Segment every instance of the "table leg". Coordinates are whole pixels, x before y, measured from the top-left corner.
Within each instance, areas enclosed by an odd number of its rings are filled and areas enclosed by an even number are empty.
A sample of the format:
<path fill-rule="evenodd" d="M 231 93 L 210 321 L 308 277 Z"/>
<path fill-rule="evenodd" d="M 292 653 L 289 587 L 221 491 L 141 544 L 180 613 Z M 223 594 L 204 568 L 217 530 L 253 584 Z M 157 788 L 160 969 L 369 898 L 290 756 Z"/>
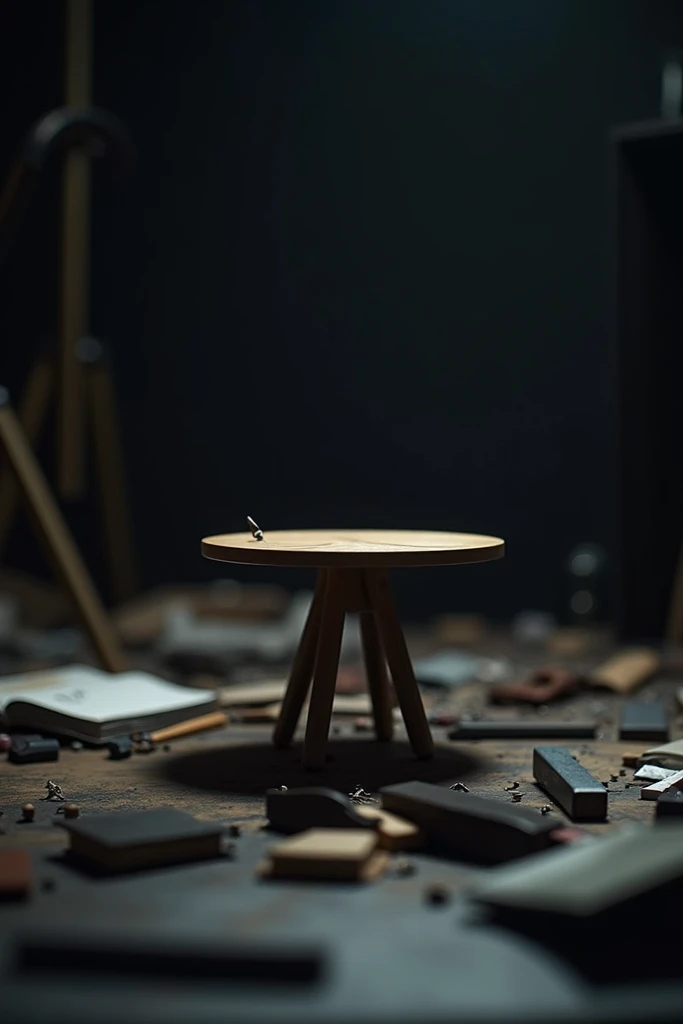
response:
<path fill-rule="evenodd" d="M 334 570 L 328 570 L 324 601 L 320 624 L 318 646 L 303 753 L 303 766 L 308 769 L 320 769 L 324 762 L 333 704 L 343 632 L 346 606 L 342 581 Z"/>
<path fill-rule="evenodd" d="M 304 702 L 310 686 L 314 668 L 326 582 L 326 571 L 320 570 L 313 599 L 300 641 L 291 668 L 288 683 L 279 716 L 273 732 L 272 740 L 276 747 L 285 747 L 290 744 L 298 723 Z"/>
<path fill-rule="evenodd" d="M 434 747 L 433 740 L 397 613 L 387 574 L 382 570 L 367 570 L 366 583 L 376 617 L 377 624 L 408 735 L 413 751 L 418 758 L 428 758 L 432 756 Z"/>
<path fill-rule="evenodd" d="M 374 713 L 376 739 L 380 741 L 391 741 L 393 733 L 392 702 L 384 652 L 381 643 L 373 612 L 361 612 L 360 617 L 361 635 L 368 686 Z"/>

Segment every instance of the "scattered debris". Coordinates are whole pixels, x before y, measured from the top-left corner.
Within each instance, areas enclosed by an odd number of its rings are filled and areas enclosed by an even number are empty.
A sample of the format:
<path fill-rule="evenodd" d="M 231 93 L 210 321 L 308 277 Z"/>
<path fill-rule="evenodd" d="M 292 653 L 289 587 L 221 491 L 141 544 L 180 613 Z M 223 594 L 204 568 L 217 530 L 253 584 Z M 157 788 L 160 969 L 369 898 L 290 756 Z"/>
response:
<path fill-rule="evenodd" d="M 498 703 L 517 702 L 528 703 L 542 706 L 560 697 L 565 696 L 577 690 L 583 681 L 577 673 L 563 668 L 549 667 L 536 671 L 528 681 L 494 686 L 488 695 L 492 701 Z"/>
<path fill-rule="evenodd" d="M 448 788 L 451 790 L 455 791 L 470 792 L 469 788 L 462 782 L 456 782 Z"/>
<path fill-rule="evenodd" d="M 406 877 L 414 875 L 416 872 L 416 866 L 414 862 L 407 858 L 398 858 L 393 865 L 393 872 L 400 877 Z"/>
<path fill-rule="evenodd" d="M 625 777 L 624 776 L 626 775 L 626 771 L 625 768 L 621 768 L 619 771 L 619 776 Z"/>
<path fill-rule="evenodd" d="M 82 742 L 75 740 L 70 743 L 70 748 L 74 751 L 80 751 L 83 749 L 84 745 Z"/>
<path fill-rule="evenodd" d="M 683 770 L 673 773 L 665 778 L 648 786 L 641 788 L 640 793 L 640 798 L 646 800 L 656 800 L 664 793 L 673 788 L 679 789 L 683 789 Z"/>
<path fill-rule="evenodd" d="M 57 761 L 59 757 L 59 742 L 55 739 L 47 739 L 37 735 L 14 737 L 8 753 L 8 760 L 18 764 Z"/>
<path fill-rule="evenodd" d="M 655 765 L 645 764 L 636 771 L 633 777 L 635 782 L 655 782 L 660 781 L 676 773 L 676 769 L 665 768 Z"/>
<path fill-rule="evenodd" d="M 26 803 L 21 807 L 22 813 L 22 820 L 26 822 L 32 822 L 35 817 L 35 809 L 34 805 L 30 803 Z"/>
<path fill-rule="evenodd" d="M 552 808 L 551 805 L 545 804 L 540 809 L 540 814 L 545 815 L 552 812 Z"/>
<path fill-rule="evenodd" d="M 354 786 L 354 787 L 352 792 L 348 794 L 349 798 L 353 803 L 362 804 L 369 804 L 378 803 L 379 801 L 373 797 L 371 793 L 365 790 L 358 784 Z"/>
<path fill-rule="evenodd" d="M 63 802 L 66 799 L 60 786 L 53 781 L 47 780 L 45 787 L 47 790 L 47 796 L 42 799 L 47 800 L 52 800 L 53 798 Z"/>
<path fill-rule="evenodd" d="M 110 760 L 121 760 L 129 758 L 132 754 L 133 746 L 131 739 L 127 737 L 124 736 L 111 739 L 106 745 L 108 751 Z"/>
<path fill-rule="evenodd" d="M 512 802 L 513 802 L 517 803 L 521 801 L 524 794 L 520 792 L 514 792 L 512 795 Z"/>
<path fill-rule="evenodd" d="M 505 786 L 505 791 L 509 791 L 516 790 L 519 786 L 519 782 L 515 781 L 509 785 Z"/>
<path fill-rule="evenodd" d="M 70 803 L 64 803 L 63 809 L 64 817 L 68 819 L 73 819 L 79 817 L 80 812 L 80 808 L 76 804 Z"/>
<path fill-rule="evenodd" d="M 438 884 L 434 884 L 425 888 L 424 893 L 425 902 L 433 906 L 443 906 L 449 903 L 451 898 L 451 893 L 445 886 Z"/>
<path fill-rule="evenodd" d="M 242 829 L 240 825 L 236 824 L 231 824 L 228 831 L 230 836 L 234 837 L 238 837 L 242 834 Z"/>
<path fill-rule="evenodd" d="M 625 767 L 632 768 L 637 768 L 640 759 L 640 755 L 633 753 L 624 753 L 622 756 L 622 763 Z"/>

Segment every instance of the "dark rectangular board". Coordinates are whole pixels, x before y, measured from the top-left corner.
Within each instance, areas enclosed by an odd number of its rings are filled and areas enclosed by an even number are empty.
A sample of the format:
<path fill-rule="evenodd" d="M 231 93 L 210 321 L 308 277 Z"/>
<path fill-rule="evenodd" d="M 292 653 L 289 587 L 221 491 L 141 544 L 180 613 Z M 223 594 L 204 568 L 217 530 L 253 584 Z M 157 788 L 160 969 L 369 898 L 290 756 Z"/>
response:
<path fill-rule="evenodd" d="M 620 721 L 620 740 L 629 740 L 666 741 L 669 737 L 668 707 L 662 702 L 651 702 L 636 700 L 628 700 L 622 707 Z"/>
<path fill-rule="evenodd" d="M 380 791 L 383 808 L 404 817 L 418 825 L 433 844 L 457 855 L 483 863 L 498 863 L 545 849 L 551 844 L 550 835 L 557 825 L 536 811 L 506 802 L 478 797 L 474 795 L 419 781 L 389 785 Z"/>
<path fill-rule="evenodd" d="M 604 820 L 607 814 L 608 793 L 604 786 L 587 771 L 579 762 L 574 759 L 566 748 L 543 746 L 534 748 L 533 755 L 533 770 L 534 778 L 545 792 L 574 820 Z"/>
<path fill-rule="evenodd" d="M 596 724 L 587 722 L 553 722 L 539 719 L 538 721 L 520 720 L 478 720 L 462 722 L 449 732 L 449 738 L 455 740 L 499 739 L 590 738 L 594 738 L 596 733 Z"/>

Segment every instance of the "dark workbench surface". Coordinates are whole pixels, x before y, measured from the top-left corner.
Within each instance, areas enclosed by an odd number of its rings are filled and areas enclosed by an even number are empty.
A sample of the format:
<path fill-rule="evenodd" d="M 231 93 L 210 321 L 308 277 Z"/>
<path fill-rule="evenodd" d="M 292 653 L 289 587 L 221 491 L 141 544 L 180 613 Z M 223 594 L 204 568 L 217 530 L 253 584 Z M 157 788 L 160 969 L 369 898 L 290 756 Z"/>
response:
<path fill-rule="evenodd" d="M 472 926 L 468 904 L 457 896 L 479 868 L 422 854 L 410 855 L 418 870 L 408 878 L 390 872 L 377 883 L 368 886 L 262 882 L 254 870 L 272 837 L 264 828 L 264 791 L 271 786 L 324 784 L 347 793 L 358 784 L 375 793 L 382 785 L 415 778 L 445 784 L 463 781 L 473 793 L 509 801 L 505 786 L 518 780 L 523 805 L 538 808 L 550 801 L 533 783 L 531 741 L 455 743 L 446 739 L 447 729 L 435 727 L 436 757 L 426 762 L 415 761 L 400 726 L 392 744 L 377 744 L 370 734 L 354 733 L 352 720 L 337 717 L 324 772 L 313 774 L 301 770 L 298 743 L 285 752 L 270 746 L 271 726 L 231 724 L 223 730 L 171 742 L 170 748 L 116 763 L 100 750 L 63 748 L 59 763 L 21 766 L 0 762 L 0 845 L 31 848 L 37 866 L 38 892 L 27 907 L 2 907 L 0 939 L 25 928 L 92 925 L 110 930 L 227 937 L 236 942 L 265 941 L 289 948 L 312 941 L 325 949 L 330 968 L 323 983 L 301 992 L 276 986 L 207 986 L 170 980 L 162 985 L 135 981 L 135 1019 L 202 1022 L 230 1017 L 242 1020 L 488 1020 L 659 1019 L 675 1019 L 682 995 L 674 985 L 596 986 L 539 947 L 499 929 Z M 83 876 L 60 857 L 66 843 L 55 803 L 42 800 L 47 777 L 59 783 L 69 801 L 79 804 L 82 815 L 172 805 L 204 818 L 244 826 L 233 859 L 104 879 Z M 622 753 L 649 746 L 615 740 L 620 698 L 590 690 L 539 713 L 553 719 L 601 721 L 598 740 L 563 742 L 598 779 L 609 783 L 609 821 L 584 827 L 600 833 L 631 820 L 651 821 L 654 805 L 641 800 L 630 769 L 620 776 Z M 34 998 L 20 1019 L 90 1020 L 95 997 L 99 1024 L 130 1014 L 129 989 L 88 977 L 76 986 L 58 978 L 30 978 Z M 439 706 L 514 718 L 540 715 L 535 709 L 488 709 L 481 685 L 454 690 Z M 673 695 L 680 681 L 673 675 L 642 687 L 637 696 L 670 700 L 673 737 L 683 734 Z M 423 896 L 426 884 L 446 884 L 455 899 L 445 908 L 428 907 Z M 6 986 L 6 999 L 20 1001 L 27 979 L 15 978 Z M 21 805 L 30 800 L 37 809 L 34 823 L 19 823 Z M 0 970 L 9 963 L 9 945 L 0 943 Z M 554 807 L 558 822 L 567 819 Z"/>

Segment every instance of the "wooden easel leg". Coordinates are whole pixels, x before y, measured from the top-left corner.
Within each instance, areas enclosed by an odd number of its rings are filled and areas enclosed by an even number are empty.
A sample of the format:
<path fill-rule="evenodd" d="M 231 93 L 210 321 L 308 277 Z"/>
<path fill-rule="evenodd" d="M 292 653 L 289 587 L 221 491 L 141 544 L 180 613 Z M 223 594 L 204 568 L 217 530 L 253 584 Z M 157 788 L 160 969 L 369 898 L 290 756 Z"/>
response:
<path fill-rule="evenodd" d="M 106 362 L 101 362 L 86 368 L 86 389 L 93 426 L 93 435 L 100 492 L 104 539 L 107 550 L 110 576 L 114 597 L 119 601 L 125 601 L 139 592 L 137 567 L 135 562 L 129 506 L 127 501 L 125 471 L 118 424 L 114 386 L 110 368 Z"/>
<path fill-rule="evenodd" d="M 410 742 L 415 755 L 420 758 L 432 757 L 434 747 L 433 740 L 396 610 L 387 574 L 382 570 L 367 570 L 366 575 L 366 584 L 375 614 L 380 635 Z"/>
<path fill-rule="evenodd" d="M 285 747 L 290 744 L 298 723 L 306 696 L 310 687 L 314 669 L 326 583 L 326 572 L 320 570 L 313 599 L 297 651 L 292 664 L 287 687 L 278 719 L 273 732 L 272 740 L 276 747 Z"/>
<path fill-rule="evenodd" d="M 367 611 L 360 614 L 361 637 L 369 691 L 373 707 L 376 737 L 378 741 L 391 741 L 393 734 L 393 721 L 391 696 L 384 651 L 382 647 L 373 612 Z"/>
<path fill-rule="evenodd" d="M 319 770 L 324 763 L 336 684 L 346 608 L 343 571 L 328 570 L 325 591 L 312 691 L 310 700 L 302 763 L 306 769 Z"/>
<path fill-rule="evenodd" d="M 73 599 L 90 638 L 104 668 L 111 672 L 124 671 L 127 667 L 110 623 L 91 578 L 46 481 L 43 473 L 5 393 L 0 395 L 0 444 L 14 473 L 50 555 L 68 591 Z"/>
<path fill-rule="evenodd" d="M 35 445 L 43 425 L 54 383 L 54 367 L 51 359 L 39 358 L 34 364 L 28 377 L 19 412 L 19 419 L 29 445 Z M 19 487 L 15 476 L 9 468 L 3 469 L 0 484 L 0 558 L 1 558 L 14 520 L 19 494 Z"/>

